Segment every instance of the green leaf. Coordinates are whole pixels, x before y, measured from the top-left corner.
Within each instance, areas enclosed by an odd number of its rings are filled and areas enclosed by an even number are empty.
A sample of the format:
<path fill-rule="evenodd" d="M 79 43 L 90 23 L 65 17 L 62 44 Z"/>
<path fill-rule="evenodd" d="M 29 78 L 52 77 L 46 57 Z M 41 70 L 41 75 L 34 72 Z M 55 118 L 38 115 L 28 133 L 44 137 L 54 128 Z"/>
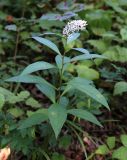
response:
<path fill-rule="evenodd" d="M 80 64 L 76 66 L 76 69 L 79 77 L 84 78 L 91 80 L 94 80 L 99 79 L 99 72 L 97 72 L 97 71 L 82 64 Z"/>
<path fill-rule="evenodd" d="M 121 141 L 124 146 L 127 147 L 127 135 L 124 134 L 120 136 Z"/>
<path fill-rule="evenodd" d="M 101 39 L 102 40 L 88 40 L 87 43 L 88 43 L 95 48 L 97 52 L 102 53 L 108 50 L 106 49 L 109 47 L 109 43 L 108 42 Z M 105 32 L 105 34 L 106 34 L 106 33 Z M 103 33 L 103 35 L 104 35 L 104 34 Z M 114 37 L 113 36 L 113 38 L 114 38 Z"/>
<path fill-rule="evenodd" d="M 7 99 L 10 104 L 14 104 L 18 102 L 24 101 L 26 99 L 30 96 L 30 93 L 27 91 L 22 91 L 18 94 L 17 95 L 16 97 L 15 95 L 11 96 Z"/>
<path fill-rule="evenodd" d="M 127 48 L 118 46 L 118 45 L 111 47 L 106 51 L 105 51 L 103 55 L 107 57 L 110 61 L 121 62 L 127 62 Z"/>
<path fill-rule="evenodd" d="M 6 30 L 13 31 L 17 31 L 17 26 L 14 24 L 10 24 L 12 25 L 6 25 L 5 28 Z"/>
<path fill-rule="evenodd" d="M 9 113 L 13 115 L 13 116 L 17 118 L 23 115 L 24 113 L 22 109 L 18 108 L 12 108 L 8 110 Z"/>
<path fill-rule="evenodd" d="M 122 16 L 126 16 L 127 15 L 126 10 L 123 9 L 122 6 L 126 6 L 127 5 L 127 1 L 125 0 L 105 0 L 105 3 L 110 6 L 117 12 L 120 14 L 122 14 Z"/>
<path fill-rule="evenodd" d="M 5 103 L 5 99 L 4 95 L 0 93 L 0 110 L 1 110 Z"/>
<path fill-rule="evenodd" d="M 50 122 L 55 134 L 56 138 L 57 138 L 63 126 L 65 121 L 66 121 L 67 115 L 67 113 L 65 107 L 58 104 L 55 104 L 51 105 L 51 106 L 48 110 L 48 115 Z"/>
<path fill-rule="evenodd" d="M 68 113 L 83 119 L 93 123 L 99 126 L 102 126 L 99 121 L 98 121 L 94 115 L 89 112 L 82 109 L 70 109 L 72 110 L 68 110 Z"/>
<path fill-rule="evenodd" d="M 44 38 L 38 37 L 31 37 L 34 39 L 44 45 L 45 45 L 51 49 L 55 52 L 59 54 L 60 56 L 61 54 L 59 50 L 55 44 L 49 40 Z"/>
<path fill-rule="evenodd" d="M 30 41 L 25 41 L 22 43 L 31 48 L 31 50 L 41 53 L 41 49 L 40 46 L 35 43 L 36 42 Z M 27 40 L 29 38 L 28 36 Z M 29 34 L 28 33 L 28 35 L 29 35 Z M 23 38 L 22 37 L 22 39 L 23 39 Z"/>
<path fill-rule="evenodd" d="M 116 139 L 115 137 L 108 137 L 106 141 L 109 148 L 112 149 L 115 147 L 115 143 Z"/>
<path fill-rule="evenodd" d="M 64 57 L 63 59 L 61 55 L 57 55 L 55 58 L 56 63 L 59 69 L 63 68 L 62 67 L 62 63 L 64 64 L 64 69 L 65 67 L 65 65 L 70 62 L 70 58 L 65 56 Z M 62 61 L 63 61 L 64 62 L 62 62 Z"/>
<path fill-rule="evenodd" d="M 67 38 L 67 44 L 68 44 L 76 40 L 80 35 L 80 33 L 74 33 L 70 34 Z"/>
<path fill-rule="evenodd" d="M 84 83 L 85 85 L 90 85 L 90 84 L 93 84 L 93 82 L 91 80 L 88 80 L 83 78 L 77 77 L 73 79 L 67 83 L 67 86 L 65 88 L 64 92 L 62 93 L 62 97 L 66 92 L 70 91 L 71 89 L 77 89 L 72 86 L 71 83 L 73 84 L 73 81 L 74 83 L 76 82 L 77 83 L 78 80 L 80 83 Z M 76 81 L 74 82 L 74 81 Z"/>
<path fill-rule="evenodd" d="M 63 96 L 64 97 L 60 97 L 60 99 L 59 104 L 65 107 L 66 109 L 69 103 L 69 99 L 68 98 Z"/>
<path fill-rule="evenodd" d="M 51 85 L 49 86 L 53 86 L 44 79 L 38 76 L 28 75 L 18 75 L 20 76 L 15 76 L 4 81 L 9 82 L 15 82 L 28 83 L 45 83 Z"/>
<path fill-rule="evenodd" d="M 61 154 L 57 153 L 53 153 L 51 160 L 65 160 L 65 156 Z"/>
<path fill-rule="evenodd" d="M 8 90 L 4 88 L 0 87 L 0 94 L 4 95 L 5 99 L 7 100 L 12 96 L 14 96 L 14 94 Z"/>
<path fill-rule="evenodd" d="M 16 98 L 16 102 L 20 102 L 25 100 L 26 99 L 30 96 L 30 93 L 27 91 L 22 91 L 18 94 L 17 94 Z"/>
<path fill-rule="evenodd" d="M 91 85 L 90 86 L 90 81 L 87 80 L 79 77 L 77 77 L 75 78 L 70 81 L 69 82 L 67 85 L 63 94 L 64 94 L 68 91 L 72 89 L 76 89 L 88 95 L 95 100 L 106 107 L 107 108 L 109 109 L 108 103 L 107 102 L 103 95 L 94 87 Z"/>
<path fill-rule="evenodd" d="M 32 107 L 33 108 L 40 108 L 41 106 L 41 105 L 38 101 L 31 97 L 30 98 L 26 100 L 25 104 Z"/>
<path fill-rule="evenodd" d="M 45 112 L 43 113 L 38 113 L 34 114 L 21 122 L 19 125 L 20 125 L 19 128 L 19 129 L 23 129 L 31 127 L 34 125 L 40 124 L 41 123 L 47 120 L 48 118 L 47 114 Z"/>
<path fill-rule="evenodd" d="M 41 17 L 39 21 L 39 25 L 42 29 L 50 30 L 51 31 L 53 27 L 58 27 L 59 26 L 60 28 L 63 28 L 65 24 L 63 21 L 59 21 L 59 20 L 48 20 L 48 19 L 47 20 L 46 19 L 45 20 L 42 20 Z M 42 34 L 41 36 L 47 34 L 47 32 Z M 55 35 L 58 35 L 58 33 L 55 33 Z M 40 35 L 39 36 L 40 36 Z"/>
<path fill-rule="evenodd" d="M 63 37 L 62 34 L 58 33 L 50 32 L 46 32 L 38 36 L 45 35 L 52 35 L 50 36 L 54 35 L 62 38 Z M 46 20 L 46 22 L 47 22 L 47 21 Z M 58 22 L 58 21 L 57 20 L 57 22 Z"/>
<path fill-rule="evenodd" d="M 40 84 L 36 84 L 36 87 L 44 94 L 54 103 L 55 103 L 56 96 L 54 87 L 53 87 L 50 85 L 46 83 L 38 83 Z"/>
<path fill-rule="evenodd" d="M 62 148 L 67 149 L 71 143 L 71 141 L 72 137 L 69 135 L 64 135 L 63 137 L 59 138 L 59 148 Z"/>
<path fill-rule="evenodd" d="M 101 9 L 95 9 L 93 10 L 83 14 L 84 15 L 80 18 L 84 18 L 87 19 L 89 26 L 94 34 L 97 35 L 102 35 L 102 34 L 107 32 L 107 31 L 111 30 L 112 22 L 112 12 L 108 11 L 105 11 Z"/>
<path fill-rule="evenodd" d="M 7 18 L 7 14 L 3 11 L 1 9 L 0 13 L 1 17 L 0 15 L 0 20 L 5 20 Z M 6 2 L 5 3 L 3 2 L 1 3 L 5 4 Z M 3 28 L 3 27 L 2 26 L 2 28 Z"/>
<path fill-rule="evenodd" d="M 77 44 L 77 40 L 75 41 L 73 41 L 68 44 L 67 43 L 66 39 L 64 38 L 62 38 L 62 40 L 65 52 L 67 53 L 69 51 Z"/>
<path fill-rule="evenodd" d="M 74 82 L 72 81 L 80 81 L 80 83 L 83 83 L 87 85 L 92 84 L 94 83 L 90 80 L 85 79 L 83 78 L 77 77 L 68 82 L 66 87 L 65 88 L 63 94 L 62 92 L 62 96 L 67 92 L 73 89 L 77 89 L 76 88 L 72 88 L 74 87 L 70 84 Z"/>
<path fill-rule="evenodd" d="M 18 96 L 12 95 L 14 96 L 10 96 L 7 100 L 7 102 L 11 104 L 16 104 L 14 103 L 20 102 L 20 98 L 16 97 Z"/>
<path fill-rule="evenodd" d="M 107 40 L 113 40 L 113 37 L 115 39 L 119 38 L 116 36 L 116 32 L 114 31 L 107 31 L 106 33 L 102 34 L 102 38 L 104 38 L 104 39 L 103 41 L 101 38 L 101 40 L 97 40 L 101 42 L 101 41 L 102 40 L 102 42 L 108 44 L 110 43 L 104 40 Z M 89 41 L 88 39 L 87 43 Z M 90 41 L 91 41 L 91 40 L 90 39 Z M 95 39 L 95 41 L 96 41 L 96 40 Z"/>
<path fill-rule="evenodd" d="M 82 60 L 86 60 L 96 58 L 106 58 L 106 57 L 101 55 L 95 54 L 85 54 L 77 56 L 76 56 L 70 60 L 72 61 L 70 62 Z"/>
<path fill-rule="evenodd" d="M 127 40 L 127 28 L 122 28 L 120 31 L 120 32 L 122 39 L 123 40 Z"/>
<path fill-rule="evenodd" d="M 105 0 L 105 3 L 110 6 L 113 7 L 113 6 L 120 6 L 120 2 L 121 0 Z M 123 0 L 122 0 L 123 1 Z"/>
<path fill-rule="evenodd" d="M 114 87 L 114 91 L 113 95 L 120 95 L 125 92 L 127 92 L 127 82 L 121 81 L 122 82 L 117 82 Z"/>
<path fill-rule="evenodd" d="M 75 50 L 80 52 L 84 54 L 89 54 L 91 53 L 87 50 L 83 48 L 72 48 Z"/>
<path fill-rule="evenodd" d="M 50 12 L 50 13 L 43 14 L 40 18 L 42 20 L 46 20 L 53 21 L 59 19 L 56 17 L 60 17 L 62 16 L 58 13 L 54 13 Z"/>
<path fill-rule="evenodd" d="M 35 83 L 37 88 L 51 100 L 54 102 L 55 102 L 55 89 L 54 89 L 55 87 L 49 83 L 44 79 L 38 76 L 27 75 L 23 75 L 21 76 L 17 76 L 10 78 L 5 81 L 10 82 L 15 82 L 30 83 Z"/>
<path fill-rule="evenodd" d="M 96 151 L 95 153 L 97 154 L 104 155 L 108 154 L 109 152 L 109 151 L 108 147 L 104 144 L 105 145 L 100 145 Z"/>
<path fill-rule="evenodd" d="M 55 68 L 55 66 L 49 63 L 42 61 L 38 62 L 36 62 L 31 64 L 25 68 L 21 74 L 22 75 L 24 75 L 32 73 L 37 71 L 42 70 L 48 69 Z"/>
<path fill-rule="evenodd" d="M 28 117 L 32 116 L 33 115 L 39 113 L 48 115 L 47 114 L 47 109 L 42 108 L 35 111 L 29 111 L 28 109 L 27 113 Z"/>
<path fill-rule="evenodd" d="M 123 147 L 123 146 L 115 150 L 114 151 L 112 155 L 112 158 L 122 160 L 127 160 L 127 147 Z"/>

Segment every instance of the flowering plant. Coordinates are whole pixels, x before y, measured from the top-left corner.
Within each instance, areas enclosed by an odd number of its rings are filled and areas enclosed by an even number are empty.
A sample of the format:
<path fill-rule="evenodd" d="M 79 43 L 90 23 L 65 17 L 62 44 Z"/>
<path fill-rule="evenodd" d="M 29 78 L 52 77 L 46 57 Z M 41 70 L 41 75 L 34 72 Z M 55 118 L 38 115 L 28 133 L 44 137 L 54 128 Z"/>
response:
<path fill-rule="evenodd" d="M 67 24 L 63 30 L 63 35 L 69 36 L 71 33 L 76 32 L 81 30 L 81 31 L 86 29 L 87 22 L 84 20 L 74 20 L 72 21 L 67 23 Z"/>
<path fill-rule="evenodd" d="M 54 131 L 56 138 L 57 138 L 63 126 L 67 119 L 67 115 L 72 115 L 79 118 L 86 120 L 95 124 L 99 126 L 101 126 L 100 122 L 98 121 L 94 115 L 87 110 L 82 109 L 78 109 L 70 103 L 71 99 L 68 95 L 68 93 L 77 92 L 82 92 L 82 93 L 87 95 L 104 106 L 108 108 L 108 104 L 106 100 L 102 94 L 95 88 L 92 81 L 79 77 L 74 77 L 71 79 L 66 81 L 64 78 L 65 74 L 66 71 L 67 73 L 67 67 L 69 64 L 83 60 L 91 59 L 96 58 L 106 58 L 102 56 L 97 54 L 92 54 L 87 50 L 83 48 L 73 48 L 69 49 L 72 50 L 76 52 L 80 52 L 81 55 L 75 56 L 76 57 L 66 56 L 68 51 L 64 50 L 62 54 L 60 50 L 59 50 L 55 43 L 45 38 L 43 38 L 39 36 L 34 36 L 33 39 L 46 46 L 53 50 L 57 55 L 56 54 L 55 60 L 55 64 L 53 64 L 43 61 L 36 62 L 29 65 L 24 69 L 20 75 L 10 78 L 6 81 L 10 82 L 31 83 L 35 84 L 36 87 L 51 100 L 51 105 L 47 108 L 49 109 L 43 108 L 42 108 L 34 112 L 34 113 L 19 124 L 19 128 L 20 130 L 31 127 L 31 126 L 39 124 L 45 121 L 49 121 Z M 68 22 L 64 29 L 63 30 L 63 35 L 56 34 L 54 33 L 46 33 L 46 34 L 59 36 L 62 41 L 63 37 L 65 41 L 66 41 L 65 46 L 67 46 L 78 38 L 80 35 L 79 31 L 82 30 L 81 31 L 86 29 L 87 22 L 83 20 L 73 20 L 75 21 Z M 45 70 L 55 70 L 58 74 L 57 80 L 55 80 L 59 83 L 54 85 L 50 83 L 45 79 L 36 75 L 33 75 L 34 72 L 40 71 L 40 70 L 44 71 Z"/>

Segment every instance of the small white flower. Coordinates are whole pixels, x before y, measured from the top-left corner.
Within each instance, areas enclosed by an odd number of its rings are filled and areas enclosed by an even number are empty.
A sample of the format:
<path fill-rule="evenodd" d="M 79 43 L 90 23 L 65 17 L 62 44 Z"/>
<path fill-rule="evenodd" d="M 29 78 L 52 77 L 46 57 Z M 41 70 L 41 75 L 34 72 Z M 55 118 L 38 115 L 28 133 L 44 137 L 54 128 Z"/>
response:
<path fill-rule="evenodd" d="M 72 33 L 75 32 L 77 32 L 81 30 L 85 30 L 86 29 L 87 21 L 83 20 L 74 20 L 72 21 L 67 23 L 67 24 L 63 30 L 63 35 L 68 36 Z"/>

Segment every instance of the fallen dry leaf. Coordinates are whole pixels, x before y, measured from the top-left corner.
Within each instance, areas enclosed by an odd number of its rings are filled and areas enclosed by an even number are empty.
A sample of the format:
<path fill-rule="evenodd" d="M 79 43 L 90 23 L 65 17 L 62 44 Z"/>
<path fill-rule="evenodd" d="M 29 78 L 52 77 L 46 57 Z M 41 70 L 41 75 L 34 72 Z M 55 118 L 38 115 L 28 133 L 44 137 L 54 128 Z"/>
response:
<path fill-rule="evenodd" d="M 0 149 L 0 160 L 7 160 L 11 152 L 10 148 L 9 147 L 5 147 L 7 148 Z"/>

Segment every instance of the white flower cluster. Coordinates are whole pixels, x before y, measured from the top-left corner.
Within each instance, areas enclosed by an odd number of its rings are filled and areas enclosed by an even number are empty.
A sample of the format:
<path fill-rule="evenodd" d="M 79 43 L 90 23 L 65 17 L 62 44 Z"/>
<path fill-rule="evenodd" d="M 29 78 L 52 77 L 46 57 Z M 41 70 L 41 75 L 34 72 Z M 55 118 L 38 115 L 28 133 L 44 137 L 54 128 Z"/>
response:
<path fill-rule="evenodd" d="M 87 21 L 83 20 L 74 20 L 72 21 L 67 23 L 67 24 L 63 30 L 63 35 L 68 36 L 72 33 L 77 31 L 84 30 L 86 29 Z"/>

